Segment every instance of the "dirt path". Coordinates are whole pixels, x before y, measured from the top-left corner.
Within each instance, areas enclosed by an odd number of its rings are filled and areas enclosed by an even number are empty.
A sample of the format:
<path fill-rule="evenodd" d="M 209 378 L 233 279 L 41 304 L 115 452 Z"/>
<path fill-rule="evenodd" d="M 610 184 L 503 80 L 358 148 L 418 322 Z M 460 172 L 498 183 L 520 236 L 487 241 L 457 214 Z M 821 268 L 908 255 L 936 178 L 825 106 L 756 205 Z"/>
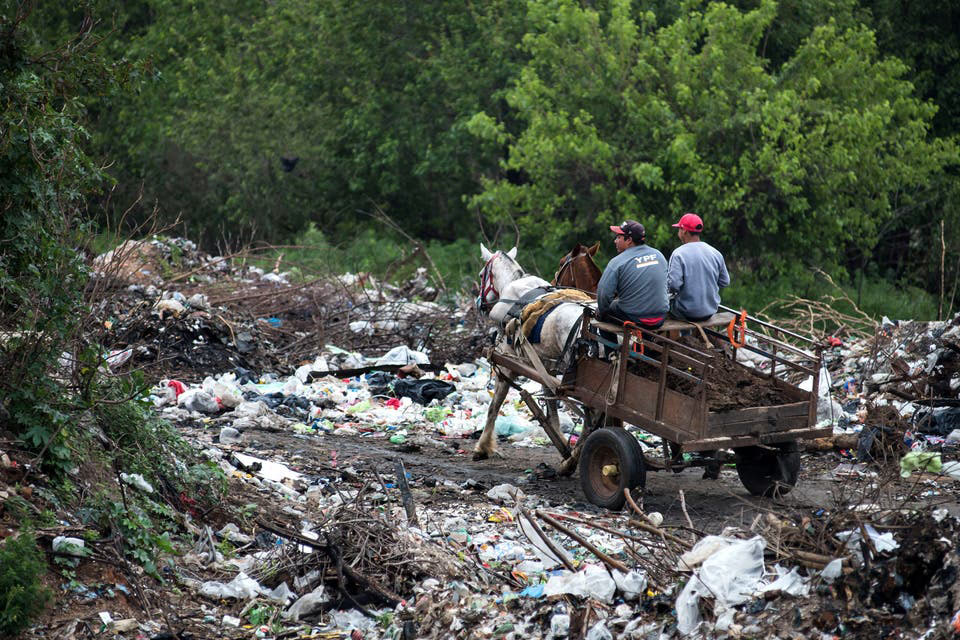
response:
<path fill-rule="evenodd" d="M 460 487 L 475 483 L 473 491 L 467 495 L 459 491 L 439 491 L 417 492 L 433 503 L 469 500 L 471 495 L 486 502 L 485 492 L 496 484 L 509 483 L 553 506 L 566 505 L 578 511 L 600 514 L 604 511 L 586 502 L 577 476 L 557 477 L 549 471 L 559 463 L 559 455 L 550 447 L 523 447 L 501 442 L 497 450 L 504 456 L 480 462 L 470 459 L 474 440 L 452 440 L 435 444 L 393 444 L 385 439 L 366 436 L 294 436 L 282 433 L 250 432 L 245 436 L 251 455 L 259 450 L 295 453 L 294 463 L 305 473 L 329 474 L 332 460 L 339 469 L 352 467 L 359 471 L 373 469 L 386 477 L 392 477 L 396 458 L 402 459 L 415 489 L 428 490 L 448 482 Z M 880 482 L 876 477 L 834 479 L 831 472 L 843 461 L 833 452 L 804 453 L 799 485 L 788 495 L 777 500 L 753 497 L 745 490 L 732 466 L 723 467 L 718 480 L 703 479 L 701 468 L 691 468 L 678 473 L 649 471 L 643 501 L 646 512 L 660 511 L 667 526 L 687 526 L 689 521 L 702 533 L 717 534 L 729 526 L 748 527 L 757 516 L 768 512 L 805 514 L 814 517 L 836 509 L 851 509 L 860 504 L 875 504 L 886 507 L 901 506 L 905 501 L 943 504 L 953 515 L 960 514 L 960 483 L 942 479 L 928 485 L 915 478 L 904 481 L 892 476 Z M 326 472 L 310 468 L 317 462 Z"/>

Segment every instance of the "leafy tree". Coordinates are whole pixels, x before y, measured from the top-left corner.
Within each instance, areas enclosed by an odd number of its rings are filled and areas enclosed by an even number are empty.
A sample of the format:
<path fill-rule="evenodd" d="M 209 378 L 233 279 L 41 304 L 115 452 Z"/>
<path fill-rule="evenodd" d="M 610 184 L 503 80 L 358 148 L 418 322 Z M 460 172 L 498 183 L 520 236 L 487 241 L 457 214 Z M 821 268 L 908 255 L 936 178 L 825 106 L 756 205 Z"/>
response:
<path fill-rule="evenodd" d="M 481 109 L 501 115 L 505 105 L 499 96 L 516 66 L 524 12 L 521 0 L 505 0 L 469 7 L 447 0 L 416 4 L 332 1 L 260 3 L 196 2 L 189 0 L 161 0 L 151 3 L 151 21 L 129 35 L 121 54 L 150 60 L 157 75 L 103 117 L 101 124 L 103 150 L 118 157 L 117 179 L 128 188 L 143 183 L 148 203 L 155 200 L 169 216 L 178 213 L 195 229 L 206 231 L 208 237 L 229 228 L 255 229 L 265 239 L 288 238 L 311 220 L 327 230 L 336 225 L 345 235 L 355 231 L 359 211 L 381 207 L 416 234 L 451 238 L 459 235 L 464 211 L 462 195 L 475 189 L 474 174 L 495 168 L 494 157 L 464 126 L 466 118 Z"/>
<path fill-rule="evenodd" d="M 9 424 L 3 426 L 46 455 L 48 460 L 64 460 L 69 454 L 62 429 L 69 423 L 62 391 L 73 368 L 60 357 L 75 336 L 82 309 L 82 298 L 86 276 L 81 254 L 76 251 L 83 234 L 84 196 L 100 185 L 101 172 L 84 149 L 88 135 L 80 123 L 86 108 L 79 95 L 97 95 L 118 77 L 114 70 L 100 63 L 93 52 L 96 42 L 89 22 L 71 38 L 53 45 L 28 23 L 32 5 L 6 3 L 0 14 L 0 231 L 0 365 L 0 401 L 9 417 Z"/>
<path fill-rule="evenodd" d="M 934 101 L 939 107 L 932 124 L 934 132 L 942 136 L 960 133 L 960 7 L 953 3 L 932 2 L 928 0 L 859 0 L 869 15 L 869 23 L 877 34 L 878 47 L 883 53 L 901 58 L 911 69 L 910 76 L 920 96 Z"/>
<path fill-rule="evenodd" d="M 646 223 L 652 243 L 665 244 L 673 238 L 669 225 L 682 211 L 696 210 L 705 216 L 711 239 L 742 265 L 768 277 L 801 270 L 808 263 L 842 268 L 847 245 L 868 252 L 897 207 L 924 197 L 925 185 L 957 157 L 953 143 L 927 137 L 935 107 L 914 97 L 901 61 L 878 58 L 873 33 L 864 27 L 840 28 L 833 20 L 811 29 L 790 58 L 777 68 L 761 55 L 762 44 L 777 17 L 777 4 L 767 0 L 748 12 L 720 3 L 686 2 L 684 14 L 671 24 L 658 28 L 653 13 L 636 14 L 628 0 L 616 1 L 604 14 L 569 0 L 532 0 L 528 12 L 531 27 L 523 42 L 530 59 L 506 98 L 524 125 L 521 133 L 512 136 L 501 120 L 480 112 L 471 121 L 471 130 L 480 137 L 510 146 L 499 177 L 485 180 L 483 192 L 470 201 L 493 220 L 515 219 L 525 235 L 545 236 L 552 242 L 605 235 L 606 224 L 633 217 Z"/>

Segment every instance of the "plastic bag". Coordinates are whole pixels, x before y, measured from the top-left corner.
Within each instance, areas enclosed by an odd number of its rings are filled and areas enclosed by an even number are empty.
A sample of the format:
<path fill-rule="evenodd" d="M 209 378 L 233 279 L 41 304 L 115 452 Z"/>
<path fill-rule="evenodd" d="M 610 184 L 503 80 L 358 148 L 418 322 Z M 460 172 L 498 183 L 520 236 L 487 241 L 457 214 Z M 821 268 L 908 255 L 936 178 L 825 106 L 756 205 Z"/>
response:
<path fill-rule="evenodd" d="M 385 354 L 375 361 L 375 366 L 394 365 L 404 365 L 412 363 L 419 364 L 429 364 L 429 357 L 425 353 L 413 350 L 407 346 L 401 345 L 391 349 Z"/>
<path fill-rule="evenodd" d="M 931 452 L 916 451 L 912 451 L 903 456 L 900 461 L 901 477 L 908 478 L 915 471 L 928 471 L 934 473 L 940 472 L 942 468 L 942 463 L 939 454 Z"/>
<path fill-rule="evenodd" d="M 616 591 L 616 584 L 604 567 L 596 565 L 587 565 L 585 569 L 576 573 L 551 576 L 544 589 L 544 595 L 548 597 L 554 595 L 566 594 L 575 595 L 586 598 L 591 597 L 608 604 L 613 603 L 613 597 Z"/>
<path fill-rule="evenodd" d="M 231 582 L 225 584 L 220 582 L 214 581 L 205 582 L 201 585 L 200 592 L 204 595 L 218 599 L 224 599 L 231 598 L 239 600 L 246 600 L 257 596 L 262 593 L 262 589 L 257 581 L 247 576 L 244 572 L 240 572 Z"/>
<path fill-rule="evenodd" d="M 531 424 L 519 416 L 497 416 L 495 423 L 495 431 L 497 436 L 510 436 L 527 432 L 532 428 Z"/>
<path fill-rule="evenodd" d="M 624 599 L 628 601 L 638 599 L 646 589 L 648 583 L 645 572 L 638 570 L 632 570 L 628 573 L 624 573 L 618 570 L 613 570 L 612 575 L 615 582 Z"/>
<path fill-rule="evenodd" d="M 301 616 L 306 616 L 320 609 L 329 599 L 325 594 L 325 588 L 322 584 L 312 591 L 302 596 L 293 603 L 287 610 L 282 613 L 282 617 L 293 622 L 298 622 Z"/>
<path fill-rule="evenodd" d="M 700 623 L 699 602 L 701 596 L 715 598 L 714 609 L 718 617 L 717 627 L 722 629 L 732 621 L 732 606 L 744 602 L 750 598 L 763 576 L 763 551 L 767 542 L 761 537 L 757 536 L 748 540 L 735 540 L 705 559 L 701 568 L 688 582 L 676 600 L 678 630 L 685 635 L 692 633 Z"/>

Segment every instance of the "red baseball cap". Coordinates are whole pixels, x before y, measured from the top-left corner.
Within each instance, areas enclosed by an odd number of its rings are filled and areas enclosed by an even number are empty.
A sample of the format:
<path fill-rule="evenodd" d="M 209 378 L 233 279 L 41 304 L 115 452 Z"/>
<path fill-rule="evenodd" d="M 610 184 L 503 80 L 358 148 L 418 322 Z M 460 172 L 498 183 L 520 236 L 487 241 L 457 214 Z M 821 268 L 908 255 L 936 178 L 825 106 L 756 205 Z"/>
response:
<path fill-rule="evenodd" d="M 703 221 L 697 214 L 691 213 L 685 213 L 678 222 L 672 225 L 674 227 L 678 227 L 689 232 L 694 232 L 698 233 L 703 231 Z"/>

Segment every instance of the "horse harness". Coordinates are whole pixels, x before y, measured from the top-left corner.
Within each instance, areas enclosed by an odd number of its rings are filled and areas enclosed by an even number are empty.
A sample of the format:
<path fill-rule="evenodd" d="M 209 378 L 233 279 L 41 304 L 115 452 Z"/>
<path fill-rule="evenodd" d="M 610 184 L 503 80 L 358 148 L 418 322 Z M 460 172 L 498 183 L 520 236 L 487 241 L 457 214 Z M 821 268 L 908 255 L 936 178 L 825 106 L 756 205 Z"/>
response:
<path fill-rule="evenodd" d="M 498 299 L 498 302 L 513 303 L 506 315 L 509 317 L 520 319 L 524 308 L 542 296 L 555 290 L 557 287 L 549 286 L 533 288 L 517 299 Z"/>

